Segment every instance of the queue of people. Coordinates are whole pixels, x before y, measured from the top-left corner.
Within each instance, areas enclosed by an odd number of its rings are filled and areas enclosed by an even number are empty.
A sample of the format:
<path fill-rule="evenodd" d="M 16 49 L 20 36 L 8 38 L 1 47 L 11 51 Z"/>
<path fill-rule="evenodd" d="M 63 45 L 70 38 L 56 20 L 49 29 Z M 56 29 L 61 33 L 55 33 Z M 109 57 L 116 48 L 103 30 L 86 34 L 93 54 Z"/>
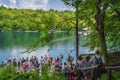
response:
<path fill-rule="evenodd" d="M 101 70 L 97 69 L 96 70 L 96 71 L 91 70 L 91 69 L 82 70 L 79 68 L 87 68 L 93 66 L 97 66 L 104 65 L 104 61 L 103 56 L 102 58 L 99 54 L 99 52 L 98 49 L 95 53 L 95 55 L 91 57 L 90 55 L 87 55 L 83 57 L 81 56 L 77 57 L 76 62 L 75 64 L 74 61 L 75 61 L 73 57 L 69 54 L 68 55 L 66 58 L 65 56 L 66 60 L 63 64 L 63 56 L 61 53 L 58 57 L 54 58 L 51 56 L 48 57 L 47 55 L 43 56 L 42 56 L 39 58 L 35 56 L 33 56 L 29 58 L 28 57 L 26 58 L 20 58 L 18 61 L 16 58 L 12 59 L 7 59 L 1 63 L 1 67 L 4 67 L 8 65 L 13 64 L 16 68 L 17 66 L 17 69 L 23 72 L 27 72 L 36 70 L 38 71 L 43 67 L 46 65 L 49 65 L 50 66 L 52 71 L 59 71 L 63 72 L 66 80 L 75 80 L 79 79 L 84 80 L 91 80 L 92 77 L 91 76 L 92 73 L 95 73 L 96 77 L 96 80 L 100 80 L 101 74 L 102 74 Z"/>

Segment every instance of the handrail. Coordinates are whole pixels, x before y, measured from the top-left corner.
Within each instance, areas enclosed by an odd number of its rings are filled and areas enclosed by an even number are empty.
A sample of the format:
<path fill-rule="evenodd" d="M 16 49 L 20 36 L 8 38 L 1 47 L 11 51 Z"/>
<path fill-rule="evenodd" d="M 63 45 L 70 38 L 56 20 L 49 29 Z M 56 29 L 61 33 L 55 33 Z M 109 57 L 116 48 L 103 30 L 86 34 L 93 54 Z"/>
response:
<path fill-rule="evenodd" d="M 78 68 L 75 70 L 71 72 L 74 72 L 78 70 L 81 70 L 85 71 L 83 70 L 93 69 L 97 69 L 98 68 L 99 69 L 97 65 L 93 66 L 85 68 Z M 102 67 L 100 68 L 111 69 L 115 69 L 120 68 L 120 66 L 117 66 L 113 67 L 109 66 L 107 67 Z M 62 72 L 54 71 L 54 73 L 64 73 Z M 50 73 L 52 73 L 51 70 Z M 40 70 L 40 72 L 41 72 L 41 71 Z M 68 73 L 69 73 L 69 72 L 68 71 Z"/>
<path fill-rule="evenodd" d="M 95 66 L 84 68 L 79 68 L 80 70 L 84 70 L 97 68 L 99 67 L 97 65 Z M 109 69 L 113 69 L 120 68 L 120 66 L 114 66 L 116 67 L 108 66 L 106 67 L 100 67 L 102 68 Z"/>

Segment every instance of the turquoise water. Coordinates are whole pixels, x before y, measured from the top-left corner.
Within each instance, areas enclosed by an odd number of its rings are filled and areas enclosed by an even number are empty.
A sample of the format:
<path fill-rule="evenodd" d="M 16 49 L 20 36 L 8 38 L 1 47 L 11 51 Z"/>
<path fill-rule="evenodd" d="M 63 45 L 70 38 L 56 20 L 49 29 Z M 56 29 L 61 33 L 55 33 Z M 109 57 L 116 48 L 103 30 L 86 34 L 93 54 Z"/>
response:
<path fill-rule="evenodd" d="M 75 57 L 75 36 L 71 35 L 72 34 L 67 34 L 63 32 L 64 33 L 56 33 L 56 39 L 52 40 L 50 44 L 43 47 L 38 47 L 37 50 L 30 53 L 26 53 L 22 54 L 21 52 L 25 51 L 28 46 L 29 48 L 29 45 L 34 43 L 42 34 L 39 32 L 0 32 L 0 61 L 3 61 L 8 58 L 17 58 L 17 59 L 22 57 L 26 57 L 37 56 L 39 59 L 41 55 L 42 56 L 46 55 L 55 57 L 59 56 L 60 53 L 64 55 L 64 60 L 68 53 L 69 53 L 73 56 Z M 88 47 L 82 47 L 80 44 L 79 49 L 79 54 L 84 54 L 88 53 L 89 49 Z M 81 43 L 82 45 L 82 42 Z"/>

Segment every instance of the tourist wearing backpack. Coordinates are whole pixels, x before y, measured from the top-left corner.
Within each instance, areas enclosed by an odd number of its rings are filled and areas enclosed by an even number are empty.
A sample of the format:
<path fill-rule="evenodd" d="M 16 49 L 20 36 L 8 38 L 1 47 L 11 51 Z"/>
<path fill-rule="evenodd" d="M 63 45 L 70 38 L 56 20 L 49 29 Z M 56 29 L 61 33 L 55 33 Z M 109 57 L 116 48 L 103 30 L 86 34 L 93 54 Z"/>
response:
<path fill-rule="evenodd" d="M 103 72 L 102 73 L 102 69 L 104 65 L 104 60 L 102 56 L 100 56 L 98 49 L 97 51 L 96 49 L 95 54 L 91 59 L 91 62 L 93 66 L 97 66 L 97 68 L 95 68 L 92 72 L 94 77 L 92 78 L 95 78 L 91 80 L 100 80 L 101 76 Z"/>

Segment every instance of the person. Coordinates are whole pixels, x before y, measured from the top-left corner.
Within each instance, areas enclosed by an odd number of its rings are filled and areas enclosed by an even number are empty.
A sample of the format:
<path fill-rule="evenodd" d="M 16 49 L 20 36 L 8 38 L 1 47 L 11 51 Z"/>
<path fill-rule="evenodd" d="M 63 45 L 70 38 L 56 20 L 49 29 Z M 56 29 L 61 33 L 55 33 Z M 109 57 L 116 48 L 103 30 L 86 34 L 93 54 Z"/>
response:
<path fill-rule="evenodd" d="M 51 66 L 53 61 L 53 57 L 51 55 L 49 58 L 49 65 Z"/>
<path fill-rule="evenodd" d="M 13 60 L 13 64 L 16 68 L 17 66 L 17 62 L 15 57 Z"/>
<path fill-rule="evenodd" d="M 84 80 L 84 76 L 83 71 L 78 68 L 84 68 L 84 64 L 82 63 L 83 59 L 83 57 L 82 56 L 78 56 L 77 59 L 76 63 L 76 67 L 79 69 L 76 71 L 78 75 L 77 76 L 78 79 L 83 80 Z"/>
<path fill-rule="evenodd" d="M 84 66 L 83 62 L 82 64 L 83 58 L 82 56 L 78 56 L 76 62 L 76 67 L 83 68 Z"/>
<path fill-rule="evenodd" d="M 53 71 L 55 71 L 55 67 L 54 62 L 51 67 L 51 71 L 55 72 Z"/>
<path fill-rule="evenodd" d="M 69 74 L 70 80 L 76 80 L 77 79 L 77 75 L 76 66 L 75 65 L 71 63 L 70 66 L 70 73 Z"/>
<path fill-rule="evenodd" d="M 46 54 L 44 57 L 45 65 L 48 63 L 48 58 Z"/>
<path fill-rule="evenodd" d="M 2 61 L 1 66 L 3 69 L 4 65 L 4 62 Z"/>
<path fill-rule="evenodd" d="M 84 59 L 82 61 L 83 65 L 84 63 L 84 68 L 86 68 L 91 67 L 90 56 L 91 55 L 86 55 Z M 88 69 L 84 71 L 86 80 L 91 80 L 91 71 L 92 70 Z"/>
<path fill-rule="evenodd" d="M 24 72 L 26 72 L 26 64 L 24 59 L 22 62 L 23 73 Z"/>
<path fill-rule="evenodd" d="M 67 61 L 68 63 L 73 62 L 73 59 L 71 55 L 69 54 L 68 53 Z"/>
<path fill-rule="evenodd" d="M 93 57 L 92 55 L 91 62 L 93 66 L 97 66 L 97 68 L 96 68 L 91 72 L 95 75 L 92 75 L 95 77 L 91 77 L 97 79 L 95 80 L 100 80 L 102 74 L 102 70 L 101 69 L 104 65 L 105 64 L 104 59 L 102 56 L 101 57 L 98 49 L 97 51 L 96 49 L 95 54 Z M 93 80 L 94 80 L 94 79 L 93 78 Z"/>
<path fill-rule="evenodd" d="M 35 55 L 34 57 L 34 67 L 37 68 L 39 66 L 38 59 Z M 43 62 L 44 60 L 42 56 Z M 44 65 L 44 62 L 43 63 Z"/>
<path fill-rule="evenodd" d="M 55 69 L 58 69 L 59 63 L 59 57 L 55 58 Z"/>
<path fill-rule="evenodd" d="M 28 65 L 29 71 L 35 71 L 33 70 L 34 66 L 32 60 L 29 60 Z"/>
<path fill-rule="evenodd" d="M 65 61 L 63 69 L 64 75 L 66 80 L 69 80 L 69 75 L 70 69 L 66 62 Z"/>
<path fill-rule="evenodd" d="M 40 64 L 43 68 L 44 64 L 44 60 L 43 56 L 41 56 L 40 63 Z"/>
<path fill-rule="evenodd" d="M 34 65 L 34 58 L 33 55 L 30 59 L 30 60 Z"/>
<path fill-rule="evenodd" d="M 26 71 L 28 71 L 28 56 L 25 60 Z"/>
<path fill-rule="evenodd" d="M 61 64 L 62 64 L 63 56 L 62 54 L 59 55 L 60 63 Z"/>
<path fill-rule="evenodd" d="M 19 59 L 17 63 L 18 69 L 20 69 L 21 65 L 21 59 Z"/>

